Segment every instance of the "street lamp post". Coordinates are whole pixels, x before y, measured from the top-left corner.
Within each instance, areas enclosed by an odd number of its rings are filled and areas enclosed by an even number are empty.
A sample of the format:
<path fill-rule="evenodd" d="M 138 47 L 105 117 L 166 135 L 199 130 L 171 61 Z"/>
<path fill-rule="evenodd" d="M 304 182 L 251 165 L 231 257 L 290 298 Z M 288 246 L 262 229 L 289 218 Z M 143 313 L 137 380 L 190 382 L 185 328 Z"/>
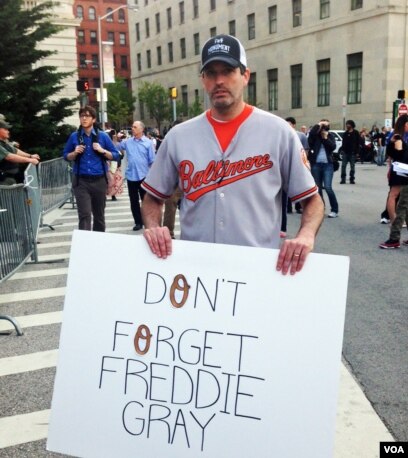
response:
<path fill-rule="evenodd" d="M 119 10 L 125 8 L 129 8 L 135 11 L 137 10 L 137 6 L 133 5 L 125 4 L 126 5 L 121 5 L 109 12 L 104 15 L 98 17 L 97 25 L 98 27 L 98 33 L 99 55 L 100 82 L 100 100 L 101 126 L 102 130 L 105 130 L 105 121 L 104 117 L 105 111 L 104 102 L 104 96 L 103 92 L 104 86 L 104 77 L 102 41 L 101 25 L 101 21 L 112 15 Z"/>

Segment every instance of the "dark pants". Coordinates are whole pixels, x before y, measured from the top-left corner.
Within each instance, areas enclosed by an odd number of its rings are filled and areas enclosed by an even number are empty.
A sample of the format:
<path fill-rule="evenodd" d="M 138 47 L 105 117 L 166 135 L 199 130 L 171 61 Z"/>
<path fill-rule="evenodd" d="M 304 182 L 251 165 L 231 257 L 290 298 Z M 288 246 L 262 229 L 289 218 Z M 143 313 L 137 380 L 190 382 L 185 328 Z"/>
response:
<path fill-rule="evenodd" d="M 341 175 L 341 179 L 342 181 L 346 181 L 346 172 L 347 164 L 350 163 L 350 172 L 349 174 L 350 178 L 350 182 L 353 182 L 355 179 L 355 162 L 356 158 L 355 154 L 343 152 L 342 155 Z"/>
<path fill-rule="evenodd" d="M 140 187 L 144 180 L 137 181 L 133 181 L 127 180 L 129 197 L 130 199 L 131 211 L 134 219 L 135 225 L 143 225 L 141 213 L 140 201 L 142 201 L 146 192 Z"/>
<path fill-rule="evenodd" d="M 80 230 L 89 230 L 104 232 L 106 227 L 105 222 L 105 213 L 106 199 L 107 183 L 105 177 L 76 177 L 75 175 L 73 182 L 73 190 L 76 201 L 79 220 L 79 224 L 78 226 Z M 92 223 L 92 217 L 93 219 L 93 226 Z"/>

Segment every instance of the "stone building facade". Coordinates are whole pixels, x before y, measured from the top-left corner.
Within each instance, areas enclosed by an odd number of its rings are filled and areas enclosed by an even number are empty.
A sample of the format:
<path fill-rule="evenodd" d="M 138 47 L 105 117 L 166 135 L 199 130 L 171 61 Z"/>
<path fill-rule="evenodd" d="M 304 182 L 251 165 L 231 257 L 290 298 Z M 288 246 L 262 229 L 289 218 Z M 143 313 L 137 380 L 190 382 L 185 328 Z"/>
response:
<path fill-rule="evenodd" d="M 68 72 L 72 73 L 63 80 L 64 87 L 54 98 L 62 97 L 73 98 L 79 96 L 76 90 L 77 70 L 76 29 L 80 22 L 74 18 L 73 9 L 74 0 L 61 0 L 53 5 L 52 20 L 55 24 L 65 27 L 60 32 L 46 39 L 42 42 L 38 44 L 38 48 L 46 50 L 56 51 L 55 53 L 36 63 L 37 66 L 48 65 L 55 66 L 59 72 Z M 78 125 L 78 117 L 76 113 L 63 121 L 68 124 L 74 125 Z M 44 0 L 24 0 L 24 8 L 31 8 Z"/>
<path fill-rule="evenodd" d="M 202 101 L 204 108 L 208 105 L 202 89 L 199 74 L 200 48 L 211 35 L 229 33 L 238 37 L 246 48 L 248 61 L 252 74 L 245 99 L 261 108 L 283 117 L 290 115 L 296 118 L 298 124 L 310 125 L 323 117 L 330 118 L 333 128 L 342 128 L 345 119 L 355 119 L 358 128 L 375 124 L 381 126 L 392 117 L 392 105 L 400 89 L 408 88 L 408 59 L 407 34 L 408 2 L 403 0 L 259 0 L 252 2 L 241 0 L 188 0 L 175 2 L 171 0 L 139 0 L 139 10 L 130 15 L 130 29 L 132 84 L 135 95 L 140 81 L 158 82 L 165 87 L 177 86 L 179 99 L 191 106 L 196 97 Z M 141 116 L 140 106 L 137 102 L 136 118 Z M 144 119 L 151 126 L 152 120 Z"/>

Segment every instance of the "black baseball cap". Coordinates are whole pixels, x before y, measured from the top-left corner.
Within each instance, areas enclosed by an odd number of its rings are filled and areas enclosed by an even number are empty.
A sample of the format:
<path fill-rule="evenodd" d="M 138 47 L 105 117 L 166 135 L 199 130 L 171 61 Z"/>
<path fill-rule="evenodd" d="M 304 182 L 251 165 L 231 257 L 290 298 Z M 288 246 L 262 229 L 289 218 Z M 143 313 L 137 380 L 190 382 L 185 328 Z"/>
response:
<path fill-rule="evenodd" d="M 203 46 L 201 56 L 201 68 L 200 72 L 204 71 L 205 66 L 212 62 L 217 61 L 224 62 L 233 67 L 241 67 L 246 68 L 247 66 L 246 54 L 242 45 L 238 39 L 230 35 L 218 35 L 209 39 Z"/>

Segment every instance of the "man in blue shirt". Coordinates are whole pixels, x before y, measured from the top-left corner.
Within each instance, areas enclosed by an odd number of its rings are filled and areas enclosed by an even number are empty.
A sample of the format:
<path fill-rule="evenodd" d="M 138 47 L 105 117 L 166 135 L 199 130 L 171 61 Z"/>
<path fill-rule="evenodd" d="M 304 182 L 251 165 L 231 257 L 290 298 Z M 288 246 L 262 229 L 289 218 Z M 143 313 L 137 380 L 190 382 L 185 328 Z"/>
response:
<path fill-rule="evenodd" d="M 105 232 L 105 214 L 107 183 L 107 160 L 119 161 L 120 154 L 107 134 L 97 129 L 95 125 L 96 117 L 96 110 L 91 106 L 84 106 L 79 110 L 80 126 L 78 130 L 70 135 L 63 151 L 63 156 L 65 160 L 74 162 L 73 167 L 73 191 L 76 199 L 79 221 L 79 229 Z"/>
<path fill-rule="evenodd" d="M 142 201 L 146 192 L 140 187 L 147 174 L 149 169 L 154 161 L 155 157 L 154 146 L 151 140 L 144 135 L 145 125 L 140 121 L 134 121 L 132 128 L 132 137 L 119 143 L 118 149 L 125 152 L 127 160 L 127 166 L 125 176 L 127 180 L 131 209 L 135 224 L 132 230 L 137 231 L 143 229 L 143 223 L 142 219 L 139 199 Z"/>

